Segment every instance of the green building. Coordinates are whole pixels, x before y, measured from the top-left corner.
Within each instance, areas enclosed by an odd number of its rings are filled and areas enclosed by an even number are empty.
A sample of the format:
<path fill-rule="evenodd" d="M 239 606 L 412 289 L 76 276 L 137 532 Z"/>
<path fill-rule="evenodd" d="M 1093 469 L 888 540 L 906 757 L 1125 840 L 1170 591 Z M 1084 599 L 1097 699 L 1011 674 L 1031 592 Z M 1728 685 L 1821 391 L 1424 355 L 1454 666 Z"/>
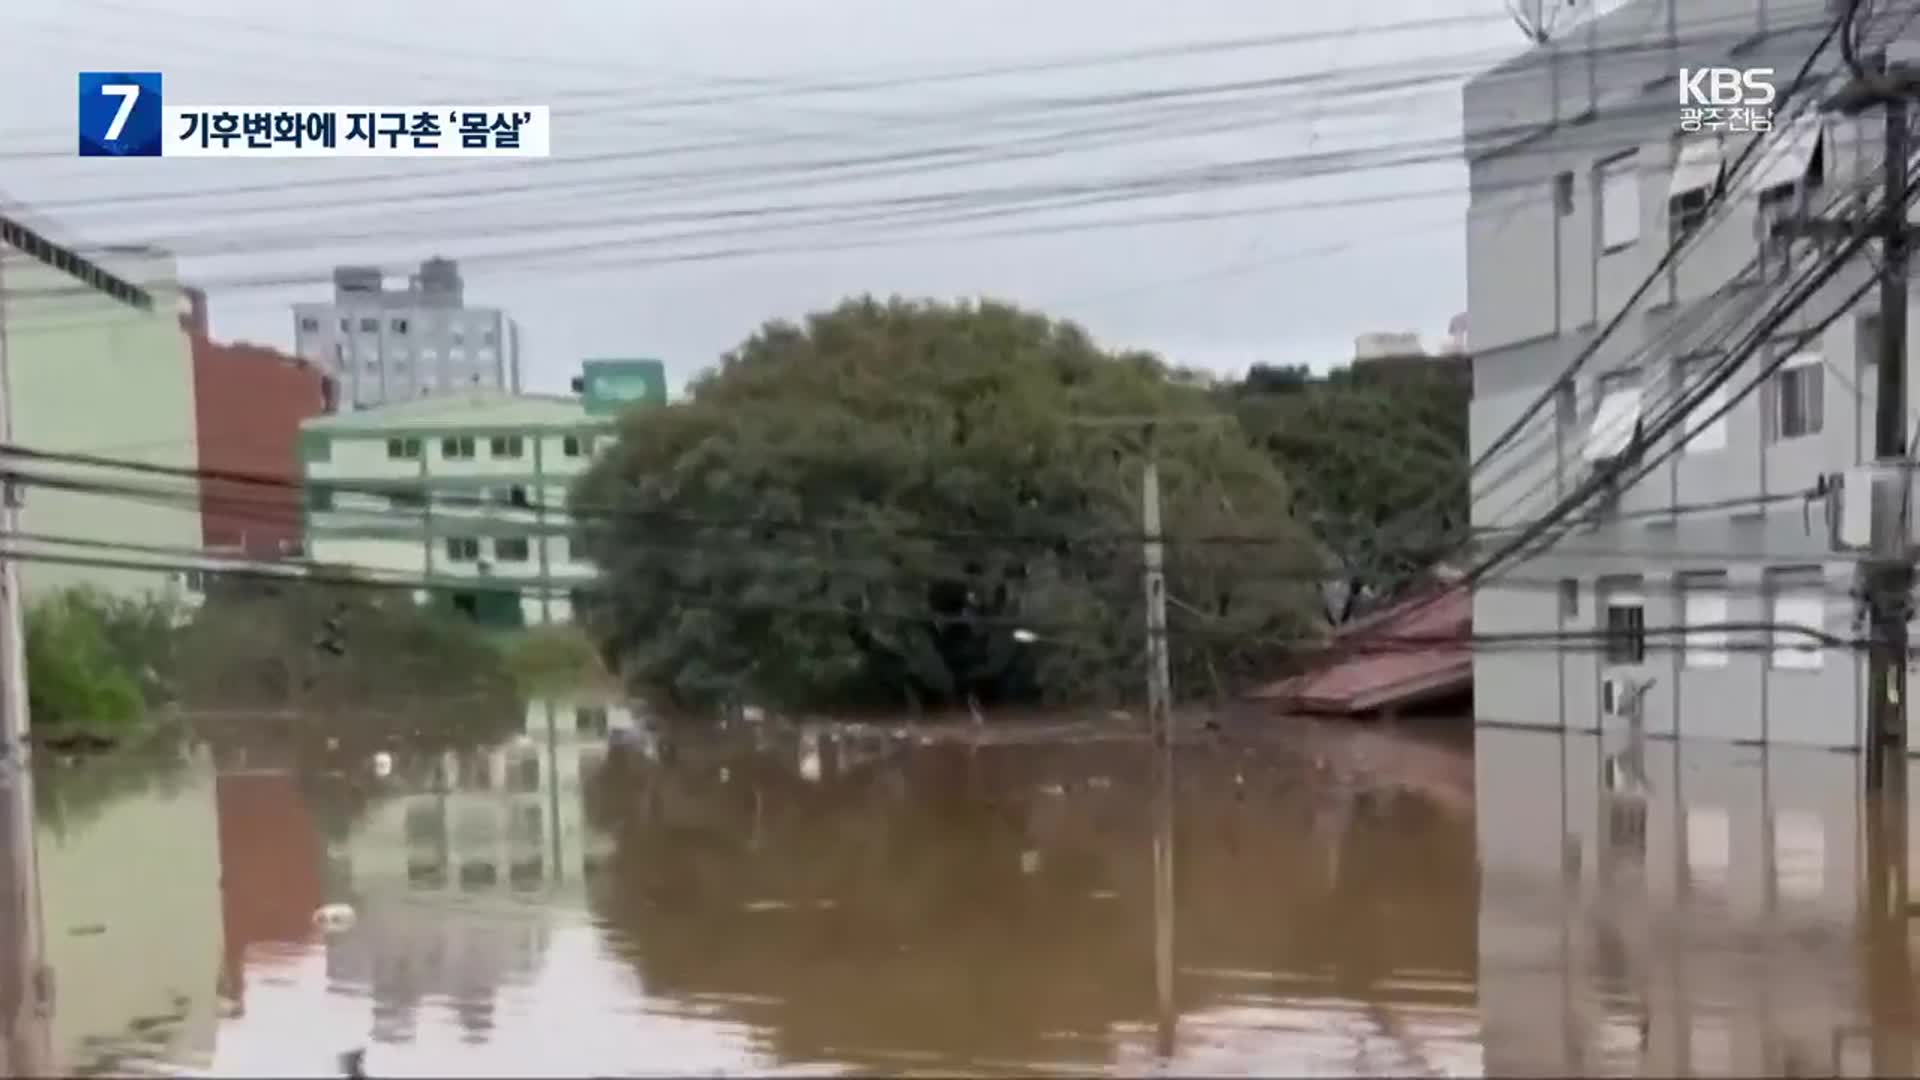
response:
<path fill-rule="evenodd" d="M 445 602 L 488 625 L 505 627 L 570 622 L 582 589 L 592 584 L 597 571 L 574 546 L 572 520 L 566 509 L 570 485 L 614 434 L 615 415 L 592 410 L 586 398 L 480 391 L 400 403 L 313 419 L 302 424 L 302 458 L 309 505 L 306 528 L 308 556 L 316 563 L 349 567 L 377 579 L 427 582 L 417 597 Z"/>
<path fill-rule="evenodd" d="M 57 238 L 51 225 L 32 220 L 19 208 L 0 203 L 0 336 L 4 337 L 13 443 L 37 450 L 99 456 L 188 470 L 199 463 L 192 348 L 182 317 L 185 301 L 170 254 L 143 248 L 83 248 Z M 200 497 L 194 481 L 48 461 L 20 462 L 20 470 L 46 482 L 22 484 L 19 518 L 22 585 L 28 601 L 55 589 L 84 585 L 123 595 L 169 593 L 185 599 L 187 575 L 170 568 L 201 547 Z M 100 547 L 131 542 L 140 550 Z M 136 565 L 104 567 L 101 561 Z"/>

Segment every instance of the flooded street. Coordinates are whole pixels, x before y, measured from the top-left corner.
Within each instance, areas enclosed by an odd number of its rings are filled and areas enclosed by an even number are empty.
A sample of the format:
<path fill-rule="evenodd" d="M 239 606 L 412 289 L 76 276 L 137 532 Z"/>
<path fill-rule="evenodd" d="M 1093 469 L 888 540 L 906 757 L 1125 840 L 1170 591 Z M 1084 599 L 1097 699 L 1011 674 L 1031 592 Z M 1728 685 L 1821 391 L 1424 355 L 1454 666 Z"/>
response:
<path fill-rule="evenodd" d="M 1646 752 L 1649 797 L 1638 816 L 1608 802 L 1600 740 L 1483 729 L 1474 747 L 1317 727 L 1274 736 L 1215 734 L 1178 748 L 1168 788 L 1145 742 L 975 746 L 827 731 L 668 733 L 614 705 L 554 700 L 528 706 L 524 732 L 497 745 L 327 754 L 212 738 L 181 756 L 41 765 L 33 795 L 38 894 L 0 896 L 13 931 L 1 984 L 10 1072 L 339 1075 L 341 1054 L 362 1047 L 370 1076 L 696 1073 L 1481 1075 L 1867 1074 L 1871 1036 L 1906 1030 L 1873 978 L 1907 942 L 1864 938 L 1854 914 L 1864 867 L 1853 759 L 1840 755 L 1653 743 Z M 39 977 L 29 924 L 38 909 L 53 1007 L 15 1010 Z M 1156 889 L 1156 852 L 1171 850 L 1171 881 Z"/>

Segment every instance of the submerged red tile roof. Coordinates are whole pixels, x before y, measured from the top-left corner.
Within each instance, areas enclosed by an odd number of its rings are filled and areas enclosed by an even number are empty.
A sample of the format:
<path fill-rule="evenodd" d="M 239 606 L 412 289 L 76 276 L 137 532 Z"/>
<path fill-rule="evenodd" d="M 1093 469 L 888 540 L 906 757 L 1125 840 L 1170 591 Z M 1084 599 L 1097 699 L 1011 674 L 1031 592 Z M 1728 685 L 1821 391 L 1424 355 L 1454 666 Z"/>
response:
<path fill-rule="evenodd" d="M 1336 649 L 1351 647 L 1349 654 L 1328 666 L 1277 682 L 1254 692 L 1252 698 L 1306 713 L 1358 714 L 1461 692 L 1472 688 L 1471 593 L 1463 586 L 1451 585 L 1421 594 L 1344 626 L 1335 634 Z"/>

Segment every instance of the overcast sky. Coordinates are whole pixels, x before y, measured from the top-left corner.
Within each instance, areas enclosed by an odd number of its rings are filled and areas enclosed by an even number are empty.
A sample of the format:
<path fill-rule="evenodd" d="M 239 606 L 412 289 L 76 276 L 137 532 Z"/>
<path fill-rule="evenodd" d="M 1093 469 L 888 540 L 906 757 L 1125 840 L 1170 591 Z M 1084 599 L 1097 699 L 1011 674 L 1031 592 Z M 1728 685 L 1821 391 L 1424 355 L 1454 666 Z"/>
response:
<path fill-rule="evenodd" d="M 529 386 L 559 390 L 585 356 L 658 356 L 678 380 L 707 365 L 769 318 L 798 316 L 858 292 L 1009 299 L 1082 322 L 1106 345 L 1151 348 L 1175 362 L 1236 373 L 1252 362 L 1338 363 L 1366 330 L 1415 330 L 1437 338 L 1464 304 L 1464 167 L 1446 142 L 1459 132 L 1459 79 L 1523 45 L 1498 0 L 1400 0 L 1339 4 L 1286 0 L 945 0 L 548 0 L 333 0 L 325 6 L 243 0 L 4 0 L 8 61 L 0 75 L 0 191 L 81 244 L 158 242 L 179 252 L 184 275 L 209 287 L 216 336 L 292 345 L 291 301 L 327 298 L 332 265 L 366 260 L 398 273 L 434 253 L 462 260 L 469 302 L 503 305 L 523 324 Z M 553 159 L 544 162 L 83 159 L 74 156 L 74 80 L 79 70 L 160 70 L 168 105 L 524 103 L 554 106 Z M 1342 153 L 1398 165 L 1334 172 Z"/>

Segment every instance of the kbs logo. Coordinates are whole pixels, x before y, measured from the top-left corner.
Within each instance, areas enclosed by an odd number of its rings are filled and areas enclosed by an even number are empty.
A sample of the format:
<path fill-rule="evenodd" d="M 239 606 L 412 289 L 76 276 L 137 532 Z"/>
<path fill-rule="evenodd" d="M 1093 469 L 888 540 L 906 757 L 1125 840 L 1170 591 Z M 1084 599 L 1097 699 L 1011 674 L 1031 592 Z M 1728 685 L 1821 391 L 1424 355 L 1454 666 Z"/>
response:
<path fill-rule="evenodd" d="M 1772 82 L 1774 68 L 1683 68 L 1678 72 L 1682 130 L 1690 133 L 1705 131 L 1763 132 L 1771 130 L 1776 92 Z"/>

